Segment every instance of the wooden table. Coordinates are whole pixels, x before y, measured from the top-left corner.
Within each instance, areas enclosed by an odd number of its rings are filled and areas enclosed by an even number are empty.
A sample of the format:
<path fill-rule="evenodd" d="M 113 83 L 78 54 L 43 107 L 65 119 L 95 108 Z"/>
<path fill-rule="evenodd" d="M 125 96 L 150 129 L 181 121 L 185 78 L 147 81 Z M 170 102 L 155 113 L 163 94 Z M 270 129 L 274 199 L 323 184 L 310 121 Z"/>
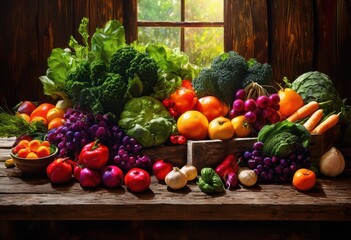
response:
<path fill-rule="evenodd" d="M 336 178 L 319 178 L 315 190 L 305 193 L 296 191 L 290 184 L 282 185 L 268 184 L 260 185 L 250 188 L 239 187 L 234 190 L 227 190 L 224 194 L 208 195 L 200 191 L 196 183 L 191 183 L 184 189 L 177 191 L 170 191 L 165 184 L 159 183 L 153 176 L 150 188 L 146 193 L 133 194 L 123 187 L 112 189 L 101 187 L 90 189 L 84 189 L 75 181 L 68 185 L 58 186 L 52 185 L 46 177 L 29 177 L 24 175 L 16 168 L 5 168 L 3 163 L 0 163 L 0 220 L 5 221 L 30 220 L 38 221 L 43 220 L 59 221 L 64 220 L 102 220 L 145 221 L 174 220 L 197 221 L 201 220 L 264 221 L 351 221 L 351 171 L 347 170 L 340 176 Z M 0 151 L 0 159 L 3 161 L 8 158 L 9 148 L 8 143 L 2 141 L 2 147 Z"/>

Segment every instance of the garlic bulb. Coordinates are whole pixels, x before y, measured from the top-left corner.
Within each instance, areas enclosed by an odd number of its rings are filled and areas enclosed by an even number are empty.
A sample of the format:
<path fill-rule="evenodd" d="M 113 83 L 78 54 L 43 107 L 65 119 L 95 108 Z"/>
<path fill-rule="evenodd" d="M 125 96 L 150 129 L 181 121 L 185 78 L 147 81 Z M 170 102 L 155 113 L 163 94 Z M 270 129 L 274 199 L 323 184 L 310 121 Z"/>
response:
<path fill-rule="evenodd" d="M 169 187 L 174 190 L 177 190 L 182 188 L 186 186 L 188 180 L 187 179 L 187 175 L 181 171 L 180 170 L 178 167 L 174 167 L 172 171 L 167 174 L 165 178 L 165 182 L 167 185 Z"/>
<path fill-rule="evenodd" d="M 183 166 L 180 170 L 181 171 L 187 176 L 187 181 L 191 181 L 195 179 L 197 176 L 198 175 L 197 168 L 191 165 L 187 164 Z"/>
<path fill-rule="evenodd" d="M 246 168 L 240 168 L 238 171 L 238 176 L 237 176 L 241 184 L 242 184 L 247 187 L 251 187 L 251 186 L 255 185 L 258 179 L 258 177 L 254 171 L 250 169 Z"/>
<path fill-rule="evenodd" d="M 335 177 L 341 174 L 343 171 L 345 167 L 345 160 L 342 154 L 339 150 L 334 147 L 332 147 L 332 148 L 323 154 L 320 159 L 319 164 L 319 168 L 321 173 L 325 176 L 331 177 Z"/>

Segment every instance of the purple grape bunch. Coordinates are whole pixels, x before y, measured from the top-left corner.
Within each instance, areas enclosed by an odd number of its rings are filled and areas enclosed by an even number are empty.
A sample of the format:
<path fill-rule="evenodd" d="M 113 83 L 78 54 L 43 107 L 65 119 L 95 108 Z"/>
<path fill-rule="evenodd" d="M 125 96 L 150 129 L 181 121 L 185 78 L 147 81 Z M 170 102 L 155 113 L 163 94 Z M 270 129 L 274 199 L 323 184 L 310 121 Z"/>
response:
<path fill-rule="evenodd" d="M 251 169 L 253 169 L 257 176 L 260 183 L 282 183 L 291 182 L 293 176 L 296 171 L 301 168 L 308 168 L 311 166 L 310 149 L 302 147 L 299 149 L 297 149 L 292 153 L 285 157 L 271 156 L 266 156 L 263 150 L 264 143 L 257 140 L 253 145 L 252 149 L 246 151 L 240 156 L 240 160 L 243 164 Z"/>
<path fill-rule="evenodd" d="M 231 119 L 237 116 L 244 115 L 247 122 L 251 124 L 256 133 L 265 125 L 277 123 L 281 118 L 279 112 L 280 104 L 279 106 L 280 99 L 279 95 L 276 93 L 271 94 L 267 96 L 265 95 L 261 95 L 254 99 L 253 98 L 245 99 L 246 95 L 246 91 L 244 89 L 240 89 L 235 93 L 235 98 L 233 102 L 232 107 L 229 113 L 229 118 Z"/>
<path fill-rule="evenodd" d="M 126 172 L 134 167 L 139 167 L 150 172 L 152 167 L 152 162 L 150 156 L 142 154 L 142 146 L 136 139 L 125 134 L 121 127 L 118 126 L 115 118 L 108 114 L 95 114 L 91 112 L 87 112 L 77 109 L 68 109 L 64 116 L 65 121 L 64 125 L 49 131 L 47 135 L 47 140 L 51 143 L 59 147 L 59 157 L 68 157 L 77 160 L 81 149 L 87 144 L 97 139 L 108 147 L 110 152 L 110 156 L 108 164 L 116 165 Z"/>

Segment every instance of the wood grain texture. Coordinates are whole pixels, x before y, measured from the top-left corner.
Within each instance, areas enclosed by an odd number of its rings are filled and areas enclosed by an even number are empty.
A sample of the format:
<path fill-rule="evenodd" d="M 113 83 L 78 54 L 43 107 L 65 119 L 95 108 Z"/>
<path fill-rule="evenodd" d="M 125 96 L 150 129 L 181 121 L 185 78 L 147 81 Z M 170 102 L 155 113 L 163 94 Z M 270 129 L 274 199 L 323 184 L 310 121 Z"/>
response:
<path fill-rule="evenodd" d="M 313 190 L 306 193 L 296 191 L 290 184 L 262 184 L 249 188 L 239 186 L 235 189 L 226 191 L 220 194 L 210 195 L 201 192 L 195 181 L 189 182 L 185 188 L 177 191 L 170 190 L 164 183 L 160 182 L 153 176 L 150 188 L 145 193 L 133 193 L 127 190 L 124 185 L 120 187 L 111 189 L 100 186 L 96 188 L 82 188 L 76 180 L 64 185 L 54 185 L 44 176 L 32 176 L 26 175 L 16 168 L 5 168 L 4 164 L 0 164 L 0 220 L 8 221 L 17 220 L 113 220 L 134 221 L 157 220 L 185 220 L 189 221 L 206 220 L 234 220 L 247 221 L 261 220 L 318 221 L 340 221 L 351 220 L 351 173 L 349 168 L 341 175 L 335 178 L 319 178 L 316 186 Z M 9 152 L 10 148 L 2 147 L 2 152 Z M 3 140 L 3 146 L 8 146 L 7 142 Z"/>
<path fill-rule="evenodd" d="M 255 57 L 259 62 L 268 62 L 268 27 L 267 4 L 266 0 L 245 0 L 241 1 L 227 1 L 228 5 L 227 8 L 232 8 L 233 14 L 227 20 L 229 25 L 225 25 L 225 28 L 231 28 L 229 29 L 225 29 L 225 33 L 229 30 L 232 42 L 225 45 L 227 49 L 225 50 L 234 50 L 236 51 L 247 59 Z"/>
<path fill-rule="evenodd" d="M 291 81 L 301 74 L 314 68 L 313 62 L 315 38 L 314 37 L 314 14 L 313 1 L 286 1 L 272 0 L 270 7 L 271 11 L 269 14 L 271 17 L 271 64 L 274 70 L 274 77 L 276 82 L 282 82 L 283 77 L 287 77 Z"/>

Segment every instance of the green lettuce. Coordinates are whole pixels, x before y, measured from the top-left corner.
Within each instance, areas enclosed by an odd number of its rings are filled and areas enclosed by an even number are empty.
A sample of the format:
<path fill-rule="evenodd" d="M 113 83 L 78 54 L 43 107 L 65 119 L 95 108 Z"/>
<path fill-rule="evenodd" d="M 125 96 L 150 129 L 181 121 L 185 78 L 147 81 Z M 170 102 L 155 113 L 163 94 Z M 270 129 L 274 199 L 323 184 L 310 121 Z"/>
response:
<path fill-rule="evenodd" d="M 89 22 L 89 18 L 83 18 L 80 24 L 78 31 L 82 37 L 83 43 L 81 44 L 71 35 L 67 48 L 54 48 L 51 53 L 48 59 L 48 68 L 45 75 L 39 77 L 39 79 L 43 85 L 44 94 L 48 95 L 55 99 L 59 97 L 66 100 L 68 97 L 65 87 L 65 83 L 68 73 L 80 63 L 83 61 L 87 61 L 92 62 L 98 59 L 102 60 L 107 64 L 113 53 L 119 48 L 125 44 L 125 34 L 124 27 L 116 20 L 111 20 L 107 22 L 103 28 L 97 28 L 91 39 L 90 45 L 89 42 L 89 34 L 88 30 Z"/>

